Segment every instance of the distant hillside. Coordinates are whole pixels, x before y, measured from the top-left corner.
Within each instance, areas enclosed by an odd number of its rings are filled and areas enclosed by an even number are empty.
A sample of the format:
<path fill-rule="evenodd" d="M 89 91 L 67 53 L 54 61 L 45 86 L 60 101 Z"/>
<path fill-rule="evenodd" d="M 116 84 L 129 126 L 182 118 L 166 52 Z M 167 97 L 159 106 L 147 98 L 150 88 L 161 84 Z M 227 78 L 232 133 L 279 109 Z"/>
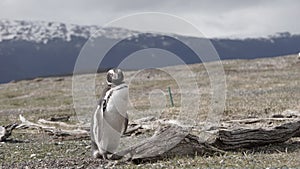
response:
<path fill-rule="evenodd" d="M 259 38 L 237 39 L 212 39 L 212 42 L 219 54 L 222 59 L 236 59 L 234 58 L 243 59 L 251 59 L 255 58 L 268 57 L 279 56 L 298 53 L 300 50 L 300 35 L 292 35 L 288 32 L 284 32 L 265 38 Z"/>
<path fill-rule="evenodd" d="M 201 62 L 195 53 L 175 39 L 168 36 L 150 33 L 141 33 L 125 29 L 115 28 L 105 28 L 97 26 L 88 26 L 70 25 L 62 23 L 44 22 L 10 21 L 6 20 L 0 20 L 0 83 L 4 83 L 13 80 L 18 80 L 43 76 L 52 76 L 72 74 L 76 60 L 82 47 L 91 35 L 101 39 L 105 44 L 117 39 L 123 40 L 109 52 L 101 64 L 99 68 L 101 70 L 118 65 L 120 61 L 133 52 L 149 48 L 158 48 L 172 52 L 181 58 L 184 62 L 188 64 Z M 216 49 L 221 59 L 248 59 L 264 57 L 268 57 L 298 53 L 300 49 L 300 35 L 291 35 L 288 33 L 281 33 L 267 38 L 247 39 L 210 39 Z M 175 35 L 175 36 L 183 38 L 187 41 L 193 43 L 196 37 L 186 37 Z M 124 39 L 127 35 L 134 36 L 134 39 Z M 170 65 L 177 64 L 170 61 Z M 163 61 L 164 56 L 160 56 Z M 87 71 L 89 66 L 87 65 Z"/>

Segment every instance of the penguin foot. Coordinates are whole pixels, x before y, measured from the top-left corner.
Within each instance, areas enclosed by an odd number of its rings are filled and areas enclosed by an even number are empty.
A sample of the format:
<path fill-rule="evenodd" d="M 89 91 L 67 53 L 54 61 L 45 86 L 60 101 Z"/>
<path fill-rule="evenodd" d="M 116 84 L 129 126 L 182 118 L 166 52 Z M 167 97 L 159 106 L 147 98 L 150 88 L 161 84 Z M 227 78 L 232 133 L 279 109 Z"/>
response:
<path fill-rule="evenodd" d="M 94 158 L 101 158 L 102 157 L 99 151 L 93 151 L 92 156 Z"/>
<path fill-rule="evenodd" d="M 108 157 L 106 152 L 102 154 L 102 158 L 105 160 L 108 160 Z"/>

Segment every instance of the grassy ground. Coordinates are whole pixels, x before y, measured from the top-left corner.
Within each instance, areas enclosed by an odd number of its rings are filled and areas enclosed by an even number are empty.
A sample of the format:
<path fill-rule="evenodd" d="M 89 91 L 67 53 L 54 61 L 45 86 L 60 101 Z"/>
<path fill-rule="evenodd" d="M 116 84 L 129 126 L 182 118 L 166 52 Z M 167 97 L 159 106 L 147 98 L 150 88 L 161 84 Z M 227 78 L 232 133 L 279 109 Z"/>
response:
<path fill-rule="evenodd" d="M 90 140 L 70 141 L 58 140 L 39 130 L 16 129 L 11 137 L 18 141 L 5 143 L 0 143 L 0 162 L 3 168 L 20 168 L 28 166 L 30 168 L 94 168 L 98 166 L 117 168 L 221 168 L 265 168 L 300 167 L 300 138 L 295 138 L 283 144 L 272 145 L 256 148 L 239 150 L 235 152 L 228 152 L 223 155 L 216 155 L 204 157 L 199 156 L 191 157 L 177 157 L 152 163 L 138 165 L 120 162 L 107 162 L 90 159 Z M 222 61 L 226 77 L 226 100 L 224 112 L 220 112 L 223 120 L 253 117 L 265 117 L 275 113 L 279 113 L 287 109 L 300 110 L 300 62 L 295 55 L 281 57 L 251 60 L 240 60 Z M 182 66 L 168 68 L 170 74 L 157 70 L 145 70 L 138 72 L 126 72 L 127 82 L 130 86 L 130 99 L 131 105 L 129 111 L 130 120 L 152 115 L 161 118 L 176 118 L 181 113 L 179 108 L 184 106 L 180 99 L 186 94 L 191 101 L 198 97 L 192 85 L 193 80 L 197 81 L 200 97 L 196 113 L 197 120 L 204 121 L 210 110 L 212 97 L 210 87 L 210 78 L 203 64 L 189 65 L 195 76 L 189 78 Z M 74 123 L 76 119 L 73 107 L 72 88 L 72 77 L 53 77 L 49 78 L 40 78 L 9 83 L 0 85 L 0 125 L 4 126 L 17 121 L 20 113 L 30 120 L 35 121 L 41 118 L 46 119 L 50 117 L 66 115 L 72 116 L 70 123 Z M 104 74 L 97 74 L 96 79 L 96 90 L 95 95 L 99 97 L 104 83 Z M 177 73 L 181 80 L 191 85 L 187 90 L 182 90 L 178 82 L 171 75 Z M 171 87 L 174 98 L 175 108 L 170 108 L 167 92 L 167 87 Z M 77 108 L 82 111 L 91 112 L 95 109 L 94 103 L 85 98 L 88 102 L 87 106 Z M 182 114 L 188 115 L 194 109 L 184 109 Z M 84 79 L 88 80 L 94 77 L 93 75 L 83 75 Z M 88 89 L 82 88 L 83 92 Z"/>

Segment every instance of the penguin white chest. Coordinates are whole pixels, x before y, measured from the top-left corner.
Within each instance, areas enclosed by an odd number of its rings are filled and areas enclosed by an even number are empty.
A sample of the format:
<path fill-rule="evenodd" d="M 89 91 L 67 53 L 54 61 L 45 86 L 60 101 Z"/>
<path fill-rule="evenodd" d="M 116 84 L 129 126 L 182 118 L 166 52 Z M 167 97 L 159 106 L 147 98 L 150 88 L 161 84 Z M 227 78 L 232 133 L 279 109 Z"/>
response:
<path fill-rule="evenodd" d="M 113 87 L 111 92 L 108 92 L 107 96 L 106 100 L 107 99 L 106 111 L 108 114 L 113 113 L 119 113 L 122 115 L 126 115 L 123 113 L 127 111 L 128 101 L 128 87 L 125 85 L 123 85 L 115 89 Z"/>
<path fill-rule="evenodd" d="M 128 88 L 125 84 L 111 89 L 111 91 L 108 91 L 106 97 L 108 98 L 105 98 L 107 102 L 106 105 L 106 109 L 103 113 L 103 124 L 102 128 L 103 134 L 101 144 L 101 148 L 109 152 L 113 153 L 117 148 L 118 147 L 121 135 L 124 130 L 125 126 L 125 122 L 127 117 L 128 92 Z"/>

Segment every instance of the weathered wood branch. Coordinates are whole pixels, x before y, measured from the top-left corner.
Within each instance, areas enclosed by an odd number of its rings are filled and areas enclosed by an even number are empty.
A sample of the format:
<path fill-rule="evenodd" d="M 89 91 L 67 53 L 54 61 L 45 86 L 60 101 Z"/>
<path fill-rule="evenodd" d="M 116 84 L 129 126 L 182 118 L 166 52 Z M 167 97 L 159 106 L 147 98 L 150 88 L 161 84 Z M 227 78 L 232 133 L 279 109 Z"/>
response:
<path fill-rule="evenodd" d="M 54 125 L 62 128 L 75 129 L 81 128 L 85 127 L 79 124 L 75 124 L 75 125 L 68 124 L 64 122 L 56 121 L 50 121 L 43 119 L 39 119 L 38 122 L 39 124 L 48 125 Z"/>
<path fill-rule="evenodd" d="M 0 142 L 3 142 L 7 140 L 10 135 L 11 137 L 12 131 L 19 125 L 15 123 L 13 124 L 11 124 L 4 127 L 2 126 L 0 126 Z"/>
<path fill-rule="evenodd" d="M 259 146 L 268 144 L 277 143 L 281 143 L 286 141 L 293 137 L 299 137 L 300 129 L 300 120 L 298 121 L 291 122 L 278 126 L 274 127 L 270 129 L 259 128 L 255 128 L 253 129 L 249 128 L 223 129 L 219 130 L 219 133 L 215 143 L 214 144 L 215 146 L 220 148 L 224 150 L 231 150 L 239 148 L 243 148 Z"/>
<path fill-rule="evenodd" d="M 42 124 L 34 123 L 29 121 L 24 117 L 21 114 L 20 116 L 20 120 L 22 123 L 17 127 L 20 128 L 27 128 L 27 127 L 31 128 L 35 128 L 40 129 L 56 137 L 64 137 L 64 140 L 75 139 L 89 138 L 89 131 L 82 129 L 81 129 L 79 125 L 69 125 L 62 122 L 52 122 L 41 119 L 39 121 L 40 123 L 53 124 L 62 126 L 67 127 L 73 127 L 73 129 L 65 129 L 57 128 L 53 126 L 50 126 Z"/>
<path fill-rule="evenodd" d="M 70 117 L 71 116 L 54 116 L 56 117 L 51 117 L 47 120 L 50 121 L 56 122 L 59 121 L 61 122 L 64 121 L 64 122 L 69 121 Z"/>
<path fill-rule="evenodd" d="M 279 116 L 279 114 L 276 118 L 272 117 L 274 118 L 252 118 L 237 120 L 232 120 L 224 122 L 226 123 L 242 123 L 246 124 L 259 123 L 263 122 L 276 121 L 278 122 L 283 121 L 297 120 L 299 118 L 294 118 L 288 117 L 290 118 Z"/>

